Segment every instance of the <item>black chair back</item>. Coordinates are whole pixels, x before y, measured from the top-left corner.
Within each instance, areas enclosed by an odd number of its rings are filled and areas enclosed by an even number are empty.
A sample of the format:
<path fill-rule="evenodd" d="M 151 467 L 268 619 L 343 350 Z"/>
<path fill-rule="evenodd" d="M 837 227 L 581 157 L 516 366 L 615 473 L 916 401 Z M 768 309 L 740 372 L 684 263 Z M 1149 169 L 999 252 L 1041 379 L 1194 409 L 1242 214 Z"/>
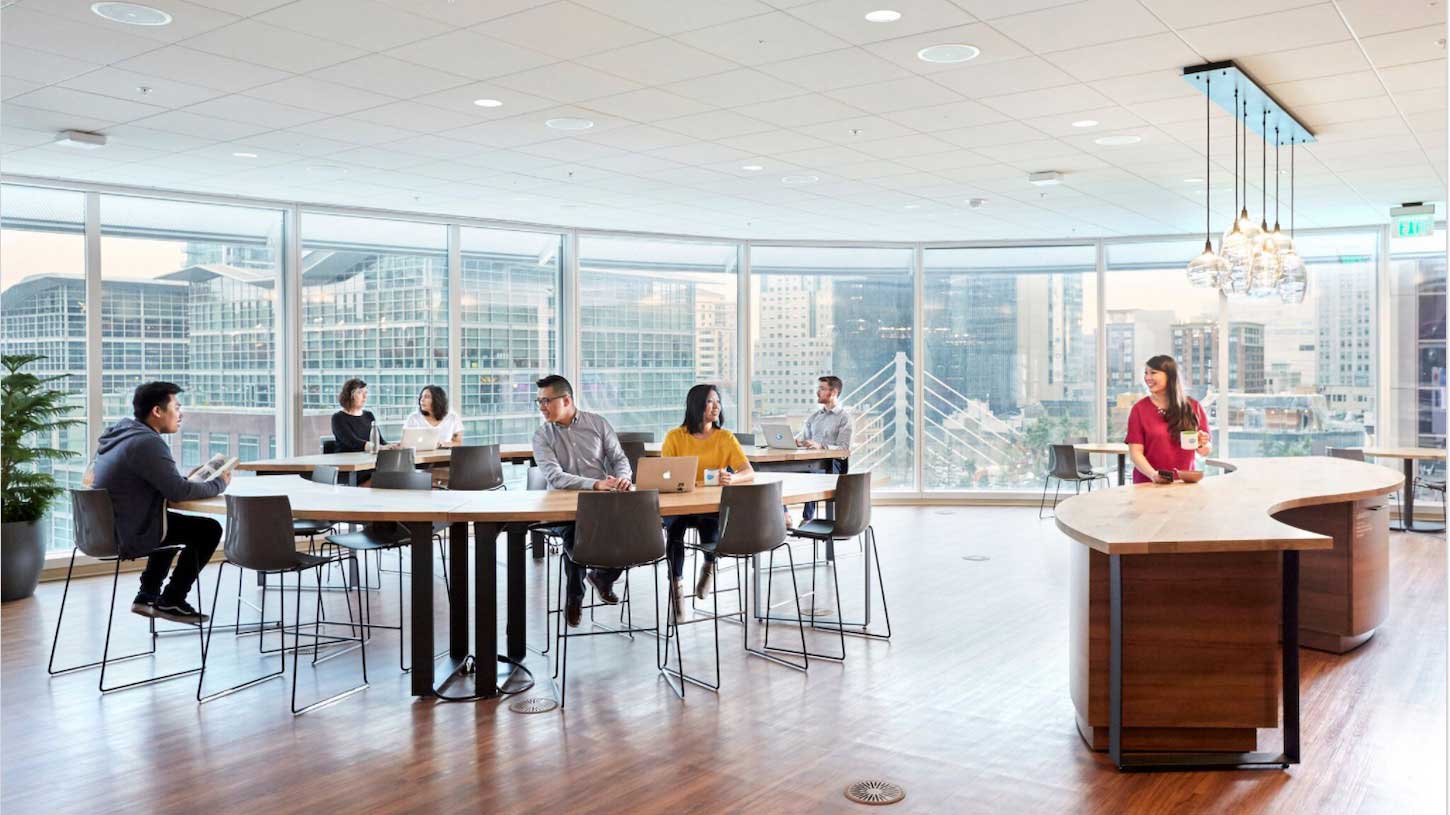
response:
<path fill-rule="evenodd" d="M 719 555 L 742 557 L 766 552 L 781 544 L 787 535 L 783 507 L 781 481 L 755 484 L 726 485 L 722 490 L 719 515 L 720 529 L 716 550 Z"/>
<path fill-rule="evenodd" d="M 1327 452 L 1329 456 L 1342 459 L 1364 462 L 1366 459 L 1363 449 L 1355 448 L 1328 448 Z"/>
<path fill-rule="evenodd" d="M 1080 476 L 1075 449 L 1072 444 L 1054 444 L 1049 446 L 1051 455 L 1049 461 L 1050 473 L 1053 477 L 1065 480 L 1078 480 Z"/>
<path fill-rule="evenodd" d="M 315 483 L 319 483 L 329 485 L 337 485 L 339 482 L 339 471 L 335 466 L 315 466 L 310 476 L 310 480 Z"/>
<path fill-rule="evenodd" d="M 617 433 L 617 438 L 621 443 L 628 442 L 653 443 L 655 440 L 655 432 L 623 432 Z"/>
<path fill-rule="evenodd" d="M 502 486 L 504 481 L 498 444 L 486 445 L 462 446 L 452 448 L 449 466 L 448 487 L 453 490 L 491 490 Z"/>
<path fill-rule="evenodd" d="M 71 489 L 75 545 L 83 554 L 98 558 L 112 558 L 121 556 L 116 534 L 113 504 L 107 490 L 99 488 L 82 488 Z"/>
<path fill-rule="evenodd" d="M 542 491 L 548 489 L 548 483 L 540 467 L 535 466 L 531 466 L 527 468 L 526 477 L 526 489 L 532 491 Z"/>
<path fill-rule="evenodd" d="M 286 496 L 248 496 L 226 495 L 227 519 L 224 549 L 227 560 L 244 568 L 260 571 L 278 571 L 295 567 L 298 561 L 295 545 L 290 502 Z"/>
<path fill-rule="evenodd" d="M 414 450 L 410 448 L 400 448 L 380 451 L 377 455 L 375 466 L 375 471 L 406 471 L 414 469 Z"/>
<path fill-rule="evenodd" d="M 337 452 L 337 444 L 335 438 L 331 436 L 320 436 L 320 446 L 323 454 L 333 454 Z"/>
<path fill-rule="evenodd" d="M 642 490 L 631 492 L 579 492 L 575 524 L 575 541 L 571 559 L 578 565 L 601 568 L 627 568 L 656 561 L 665 556 L 665 543 L 663 537 L 657 490 Z"/>
<path fill-rule="evenodd" d="M 645 443 L 638 441 L 621 441 L 621 448 L 625 455 L 629 463 L 631 474 L 631 482 L 638 481 L 638 464 L 640 459 L 646 455 Z"/>
<path fill-rule="evenodd" d="M 1074 448 L 1076 467 L 1080 473 L 1091 473 L 1092 469 L 1091 454 L 1085 451 L 1081 451 Z M 1073 444 L 1086 444 L 1089 440 L 1084 435 L 1070 439 Z"/>
<path fill-rule="evenodd" d="M 739 444 L 743 447 L 755 446 L 755 433 L 735 433 L 734 435 Z"/>
<path fill-rule="evenodd" d="M 871 472 L 838 475 L 834 494 L 835 514 L 832 532 L 833 536 L 840 538 L 854 537 L 863 533 L 871 523 Z"/>
<path fill-rule="evenodd" d="M 375 472 L 368 486 L 379 489 L 416 490 L 429 490 L 432 486 L 432 479 L 429 472 L 409 469 L 400 471 L 381 471 Z"/>

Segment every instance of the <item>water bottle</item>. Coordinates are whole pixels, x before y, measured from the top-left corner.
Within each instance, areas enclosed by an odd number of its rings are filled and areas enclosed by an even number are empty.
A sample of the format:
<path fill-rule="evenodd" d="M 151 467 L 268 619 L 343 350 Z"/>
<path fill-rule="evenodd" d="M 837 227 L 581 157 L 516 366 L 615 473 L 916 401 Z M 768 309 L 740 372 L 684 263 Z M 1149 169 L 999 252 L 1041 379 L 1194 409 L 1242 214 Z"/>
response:
<path fill-rule="evenodd" d="M 367 453 L 377 453 L 380 447 L 380 435 L 375 421 L 370 427 L 369 440 L 367 444 Z"/>

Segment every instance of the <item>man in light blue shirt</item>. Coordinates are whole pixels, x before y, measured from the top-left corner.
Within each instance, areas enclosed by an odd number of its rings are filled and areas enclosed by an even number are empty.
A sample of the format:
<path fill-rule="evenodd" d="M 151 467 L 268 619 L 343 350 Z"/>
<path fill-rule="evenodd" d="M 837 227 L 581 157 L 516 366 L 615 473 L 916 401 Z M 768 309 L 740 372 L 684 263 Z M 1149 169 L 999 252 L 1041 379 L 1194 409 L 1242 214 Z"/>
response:
<path fill-rule="evenodd" d="M 802 429 L 796 438 L 796 446 L 810 449 L 851 450 L 853 429 L 850 414 L 838 403 L 843 387 L 842 379 L 832 375 L 819 377 L 816 393 L 819 408 L 808 416 Z M 847 458 L 826 460 L 827 472 L 840 474 L 847 472 Z M 802 517 L 806 520 L 813 519 L 816 509 L 816 502 L 807 502 L 803 508 Z"/>
<path fill-rule="evenodd" d="M 536 401 L 545 423 L 538 428 L 532 440 L 534 459 L 552 490 L 575 490 L 628 491 L 632 489 L 630 465 L 610 424 L 602 416 L 577 410 L 571 384 L 563 376 L 551 375 L 538 380 Z M 571 559 L 565 559 L 567 582 L 566 623 L 576 628 L 581 622 L 585 574 Z M 615 569 L 594 569 L 587 576 L 603 602 L 611 604 L 620 602 L 612 587 L 623 571 Z M 571 555 L 574 541 L 574 525 L 559 527 L 563 545 Z"/>

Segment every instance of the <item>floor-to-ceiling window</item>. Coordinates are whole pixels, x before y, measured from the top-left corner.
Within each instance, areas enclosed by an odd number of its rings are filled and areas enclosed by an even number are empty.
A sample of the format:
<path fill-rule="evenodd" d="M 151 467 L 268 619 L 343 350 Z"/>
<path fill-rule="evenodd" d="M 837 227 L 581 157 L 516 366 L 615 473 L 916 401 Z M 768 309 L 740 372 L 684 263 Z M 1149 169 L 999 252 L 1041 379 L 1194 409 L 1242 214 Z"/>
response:
<path fill-rule="evenodd" d="M 747 430 L 738 426 L 737 271 L 739 250 L 736 244 L 677 242 L 644 239 L 583 236 L 579 238 L 579 271 L 580 380 L 575 389 L 584 409 L 604 414 L 619 431 L 653 431 L 658 438 L 682 421 L 686 392 L 696 383 L 711 383 L 719 389 L 728 429 Z"/>
<path fill-rule="evenodd" d="M 465 437 L 472 443 L 528 442 L 540 420 L 534 403 L 536 379 L 559 368 L 558 305 L 561 265 L 561 235 L 463 227 L 461 231 L 461 346 L 460 351 L 461 391 L 454 405 L 465 421 Z"/>
<path fill-rule="evenodd" d="M 367 408 L 374 414 L 386 441 L 398 442 L 402 423 L 415 409 L 420 389 L 429 384 L 446 387 L 449 376 L 447 234 L 445 225 L 304 212 L 301 219 L 302 364 L 303 384 L 303 451 L 317 452 L 320 437 L 331 435 L 330 417 L 339 407 L 338 397 L 344 380 L 360 377 L 370 386 Z"/>
<path fill-rule="evenodd" d="M 928 489 L 1021 489 L 1039 485 L 1046 469 L 1048 445 L 1092 438 L 1094 421 L 1097 319 L 1096 246 L 929 249 L 924 251 L 924 351 L 922 421 L 924 486 Z"/>
<path fill-rule="evenodd" d="M 817 376 L 833 375 L 843 379 L 842 401 L 852 417 L 855 436 L 849 464 L 853 471 L 872 470 L 878 489 L 915 489 L 914 443 L 918 413 L 912 397 L 917 370 L 913 354 L 913 251 L 908 248 L 839 248 L 755 246 L 751 255 L 751 292 L 752 400 L 754 420 L 781 417 L 799 424 L 815 407 Z"/>
<path fill-rule="evenodd" d="M 42 355 L 23 369 L 38 375 L 59 377 L 48 385 L 67 394 L 71 418 L 83 420 L 80 425 L 55 432 L 48 438 L 32 440 L 35 444 L 73 451 L 78 457 L 39 464 L 63 487 L 79 486 L 88 457 L 86 415 L 85 313 L 86 307 L 84 222 L 84 197 L 82 193 L 5 184 L 0 190 L 0 311 L 3 324 L 0 347 L 5 355 Z M 69 551 L 74 539 L 69 498 L 64 495 L 54 503 L 48 517 L 51 551 Z"/>
<path fill-rule="evenodd" d="M 1308 268 L 1309 284 L 1303 303 L 1286 305 L 1276 296 L 1268 298 L 1232 297 L 1228 299 L 1229 383 L 1227 417 L 1230 457 L 1323 455 L 1328 448 L 1361 446 L 1374 440 L 1377 426 L 1376 305 L 1378 230 L 1298 236 L 1294 246 Z"/>
<path fill-rule="evenodd" d="M 193 449 L 177 438 L 170 439 L 178 463 L 186 468 L 213 454 L 239 455 L 238 435 L 269 436 L 276 434 L 276 303 L 281 264 L 282 211 L 116 195 L 100 196 L 102 283 L 102 411 L 107 424 L 132 414 L 131 395 L 138 384 L 155 380 L 171 381 L 183 388 L 183 430 L 198 441 Z"/>
<path fill-rule="evenodd" d="M 1413 239 L 1392 239 L 1389 288 L 1391 301 L 1391 325 L 1395 329 L 1390 341 L 1391 406 L 1384 410 L 1396 433 L 1384 442 L 1393 446 L 1445 448 L 1446 440 L 1446 233 L 1443 227 L 1430 236 Z M 1424 462 L 1422 469 L 1443 470 L 1443 463 Z"/>

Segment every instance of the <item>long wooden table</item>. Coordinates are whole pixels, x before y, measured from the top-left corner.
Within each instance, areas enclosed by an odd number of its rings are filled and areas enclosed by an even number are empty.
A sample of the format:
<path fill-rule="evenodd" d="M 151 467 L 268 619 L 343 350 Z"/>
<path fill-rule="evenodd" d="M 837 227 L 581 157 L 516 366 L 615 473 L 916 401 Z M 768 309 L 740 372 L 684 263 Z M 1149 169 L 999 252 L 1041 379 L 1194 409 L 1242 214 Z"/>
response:
<path fill-rule="evenodd" d="M 291 474 L 232 480 L 226 493 L 236 495 L 286 495 L 295 518 L 352 522 L 394 521 L 405 525 L 411 535 L 411 691 L 414 696 L 444 696 L 444 688 L 475 664 L 475 657 L 487 666 L 496 660 L 520 667 L 524 658 L 527 615 L 525 591 L 525 526 L 537 522 L 573 522 L 579 493 L 571 491 L 519 491 L 387 490 L 318 484 Z M 449 556 L 452 563 L 449 618 L 449 653 L 441 683 L 435 686 L 433 596 L 432 522 L 449 522 Z M 761 472 L 755 482 L 781 481 L 785 505 L 833 499 L 836 475 Z M 690 493 L 660 495 L 661 516 L 717 512 L 722 487 L 701 487 Z M 496 555 L 499 532 L 507 532 L 507 595 L 506 652 L 499 656 L 497 645 Z M 225 495 L 173 504 L 177 511 L 225 515 Z M 496 672 L 480 666 L 475 672 L 475 696 L 488 699 L 500 694 Z M 469 654 L 469 571 L 468 523 L 474 525 L 474 580 L 473 651 Z"/>
<path fill-rule="evenodd" d="M 1094 443 L 1075 443 L 1073 446 L 1075 450 L 1091 453 L 1112 455 L 1116 455 L 1116 461 L 1118 484 L 1122 485 L 1126 483 L 1126 460 L 1130 450 L 1126 443 L 1118 442 L 1096 442 Z"/>
<path fill-rule="evenodd" d="M 1429 460 L 1446 461 L 1446 453 L 1445 449 L 1411 447 L 1383 448 L 1364 448 L 1363 453 L 1368 457 L 1402 459 L 1405 480 L 1401 508 L 1401 518 L 1399 524 L 1392 524 L 1390 528 L 1396 531 L 1421 532 L 1445 532 L 1445 524 L 1416 525 L 1414 519 L 1414 483 L 1419 462 Z"/>
<path fill-rule="evenodd" d="M 1073 548 L 1070 610 L 1070 686 L 1080 733 L 1093 750 L 1107 749 L 1114 764 L 1123 770 L 1286 767 L 1299 761 L 1298 650 L 1301 626 L 1349 592 L 1348 585 L 1333 586 L 1332 575 L 1354 570 L 1354 558 L 1327 533 L 1298 527 L 1294 512 L 1323 507 L 1383 517 L 1383 496 L 1399 487 L 1403 478 L 1386 468 L 1326 456 L 1209 461 L 1232 472 L 1196 483 L 1142 484 L 1073 496 L 1057 507 L 1056 526 L 1084 546 Z M 1276 685 L 1282 691 L 1284 747 L 1280 754 L 1257 753 L 1257 728 L 1279 725 Z M 1304 603 L 1300 598 L 1300 551 L 1306 551 Z"/>

